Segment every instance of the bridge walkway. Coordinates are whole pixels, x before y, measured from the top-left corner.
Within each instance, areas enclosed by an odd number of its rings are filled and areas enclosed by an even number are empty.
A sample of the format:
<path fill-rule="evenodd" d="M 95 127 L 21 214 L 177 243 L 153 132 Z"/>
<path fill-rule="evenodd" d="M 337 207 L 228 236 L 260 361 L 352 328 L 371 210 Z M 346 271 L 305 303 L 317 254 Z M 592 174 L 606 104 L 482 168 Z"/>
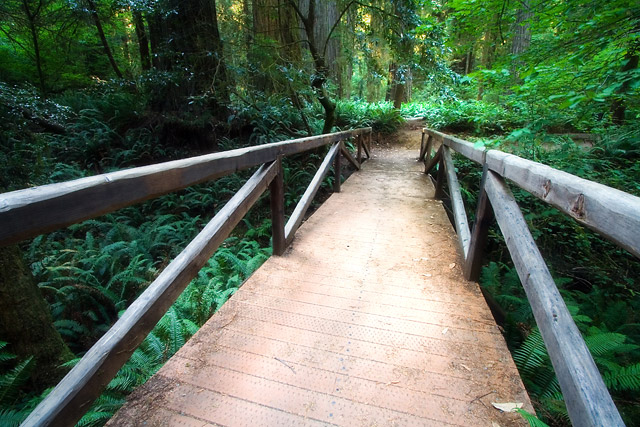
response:
<path fill-rule="evenodd" d="M 527 425 L 518 414 L 504 413 L 491 406 L 495 402 L 520 402 L 531 412 L 531 405 L 510 354 L 476 283 L 463 280 L 455 235 L 440 201 L 432 200 L 434 189 L 416 159 L 417 150 L 377 148 L 369 161 L 343 184 L 341 193 L 334 194 L 299 228 L 294 241 L 282 257 L 271 257 L 210 320 L 147 384 L 137 390 L 109 425 L 188 426 L 218 425 L 275 426 L 323 425 L 372 426 L 453 425 L 460 426 L 504 426 Z"/>

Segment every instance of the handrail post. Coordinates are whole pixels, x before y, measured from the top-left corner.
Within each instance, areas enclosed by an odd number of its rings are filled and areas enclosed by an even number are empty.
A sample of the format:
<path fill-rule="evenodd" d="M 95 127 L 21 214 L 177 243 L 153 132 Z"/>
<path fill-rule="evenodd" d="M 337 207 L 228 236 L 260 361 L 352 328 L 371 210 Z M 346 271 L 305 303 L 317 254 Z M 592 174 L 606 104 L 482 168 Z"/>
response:
<path fill-rule="evenodd" d="M 341 150 L 346 148 L 344 144 L 344 140 L 339 142 L 340 148 L 336 153 L 334 159 L 334 176 L 333 191 L 337 193 L 341 192 Z"/>
<path fill-rule="evenodd" d="M 284 189 L 282 161 L 282 156 L 278 156 L 276 160 L 277 174 L 269 186 L 270 196 L 270 201 L 272 224 L 272 250 L 273 254 L 279 256 L 283 254 L 286 248 L 285 236 L 284 205 Z"/>
<path fill-rule="evenodd" d="M 431 157 L 431 153 L 433 145 L 433 140 L 434 140 L 433 136 L 429 133 L 425 146 L 425 150 L 424 154 L 425 164 L 429 164 L 428 163 Z"/>
<path fill-rule="evenodd" d="M 357 160 L 360 165 L 362 162 L 362 149 L 363 139 L 361 135 L 358 135 L 357 138 Z"/>
<path fill-rule="evenodd" d="M 489 201 L 485 188 L 488 171 L 486 163 L 483 167 L 483 173 L 480 188 L 475 219 L 468 254 L 464 266 L 464 276 L 466 280 L 473 281 L 478 281 L 481 272 L 482 264 L 482 257 L 487 241 L 489 228 L 494 219 L 493 209 Z"/>
<path fill-rule="evenodd" d="M 444 164 L 444 156 L 441 156 L 438 164 L 438 168 L 436 181 L 435 188 L 434 198 L 438 199 L 442 199 L 444 194 L 444 187 L 443 189 L 445 177 Z"/>

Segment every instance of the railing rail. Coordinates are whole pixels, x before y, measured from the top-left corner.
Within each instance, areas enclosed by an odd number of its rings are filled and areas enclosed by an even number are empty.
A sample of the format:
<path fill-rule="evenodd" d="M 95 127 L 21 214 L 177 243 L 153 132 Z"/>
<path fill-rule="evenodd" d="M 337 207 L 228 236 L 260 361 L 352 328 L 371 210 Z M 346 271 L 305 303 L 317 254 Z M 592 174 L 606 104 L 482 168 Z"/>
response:
<path fill-rule="evenodd" d="M 335 166 L 334 191 L 340 191 L 340 152 L 359 169 L 363 151 L 370 156 L 371 127 L 317 136 L 218 153 L 111 173 L 73 181 L 0 194 L 0 246 L 9 244 L 113 211 L 120 208 L 241 170 L 257 166 L 261 166 L 193 240 L 162 272 L 25 420 L 22 426 L 72 426 L 78 421 L 207 261 L 262 194 L 269 188 L 272 220 L 273 253 L 280 256 L 291 241 L 332 162 Z M 329 144 L 333 144 L 286 226 L 284 222 L 284 198 L 282 158 Z M 358 154 L 355 159 L 345 147 L 344 140 L 356 138 Z"/>
<path fill-rule="evenodd" d="M 574 426 L 620 426 L 624 425 L 589 351 L 563 300 L 532 236 L 520 209 L 506 183 L 505 178 L 541 199 L 640 258 L 640 198 L 575 176 L 529 160 L 495 150 L 484 150 L 467 141 L 425 128 L 423 132 L 419 157 L 425 164 L 425 173 L 429 173 L 437 164 L 436 197 L 442 196 L 443 180 L 447 179 L 454 215 L 454 221 L 464 261 L 464 275 L 469 280 L 477 280 L 480 273 L 483 249 L 486 243 L 489 226 L 495 217 L 502 232 L 546 346 L 564 396 L 570 418 Z M 484 166 L 475 223 L 470 233 L 458 182 L 450 152 L 451 149 Z M 435 141 L 442 143 L 435 155 L 431 155 Z"/>

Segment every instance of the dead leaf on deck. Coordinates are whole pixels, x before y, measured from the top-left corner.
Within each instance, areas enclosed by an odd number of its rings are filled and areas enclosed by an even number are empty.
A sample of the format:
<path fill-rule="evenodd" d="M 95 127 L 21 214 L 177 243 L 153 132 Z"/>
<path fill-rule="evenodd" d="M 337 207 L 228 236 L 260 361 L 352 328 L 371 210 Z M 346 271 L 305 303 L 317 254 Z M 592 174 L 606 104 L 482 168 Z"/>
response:
<path fill-rule="evenodd" d="M 495 408 L 504 412 L 514 412 L 518 409 L 522 408 L 523 407 L 523 403 L 515 402 L 510 402 L 502 403 L 492 402 L 492 404 Z"/>
<path fill-rule="evenodd" d="M 456 265 L 456 263 L 451 263 L 449 266 L 450 269 L 453 269 Z"/>

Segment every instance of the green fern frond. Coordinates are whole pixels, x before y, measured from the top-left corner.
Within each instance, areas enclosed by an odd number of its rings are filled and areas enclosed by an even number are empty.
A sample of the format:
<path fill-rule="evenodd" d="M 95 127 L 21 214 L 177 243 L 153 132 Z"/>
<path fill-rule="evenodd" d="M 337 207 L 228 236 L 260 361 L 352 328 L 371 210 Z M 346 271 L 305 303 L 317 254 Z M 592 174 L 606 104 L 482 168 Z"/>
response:
<path fill-rule="evenodd" d="M 516 412 L 522 416 L 528 423 L 530 427 L 549 427 L 549 425 L 548 425 L 539 419 L 534 415 L 522 409 L 517 409 Z"/>
<path fill-rule="evenodd" d="M 595 357 L 607 355 L 617 350 L 626 340 L 626 335 L 615 333 L 603 333 L 601 332 L 594 335 L 585 336 L 585 342 L 591 353 Z"/>
<path fill-rule="evenodd" d="M 605 384 L 611 389 L 618 391 L 640 391 L 640 363 L 624 367 L 612 372 L 607 372 L 603 377 Z"/>
<path fill-rule="evenodd" d="M 27 410 L 4 409 L 0 409 L 0 425 L 7 427 L 17 427 L 24 421 L 31 411 Z"/>
<path fill-rule="evenodd" d="M 1 351 L 9 344 L 7 342 L 1 341 L 0 342 L 0 364 L 7 361 L 12 360 L 17 358 L 18 357 L 14 354 L 5 351 Z"/>
<path fill-rule="evenodd" d="M 515 351 L 513 357 L 516 364 L 523 376 L 532 374 L 536 372 L 536 370 L 545 365 L 545 363 L 548 359 L 545 345 L 539 330 L 538 328 L 534 328 L 518 350 Z"/>
<path fill-rule="evenodd" d="M 33 357 L 30 357 L 20 363 L 10 371 L 1 375 L 0 376 L 0 404 L 4 404 L 11 403 L 17 396 L 21 387 L 28 380 L 35 365 Z"/>

